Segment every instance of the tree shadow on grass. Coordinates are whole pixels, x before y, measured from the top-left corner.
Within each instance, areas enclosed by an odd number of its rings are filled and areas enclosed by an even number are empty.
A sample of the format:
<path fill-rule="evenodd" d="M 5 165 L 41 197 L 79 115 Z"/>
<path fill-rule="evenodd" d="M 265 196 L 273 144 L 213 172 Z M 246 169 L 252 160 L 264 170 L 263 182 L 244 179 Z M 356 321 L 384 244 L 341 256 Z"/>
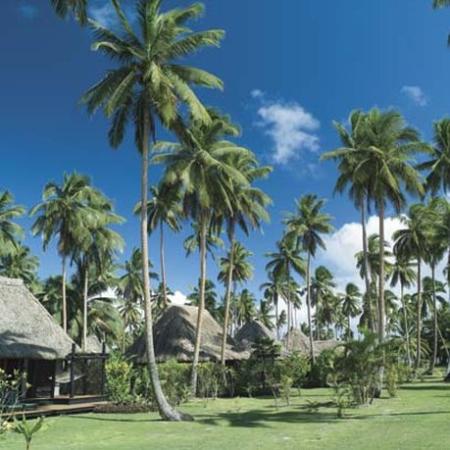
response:
<path fill-rule="evenodd" d="M 441 383 L 443 384 L 437 384 L 429 385 L 431 384 L 417 385 L 418 384 L 410 385 L 402 385 L 401 390 L 422 391 L 437 391 L 435 390 L 442 391 L 449 391 L 450 393 L 450 385 L 443 382 Z"/>
<path fill-rule="evenodd" d="M 131 423 L 154 422 L 159 422 L 163 419 L 150 417 L 144 418 L 139 417 L 134 417 L 131 413 L 129 418 L 118 417 L 104 416 L 99 414 L 95 415 L 81 415 L 69 415 L 65 418 L 73 419 L 90 420 L 94 421 L 107 422 L 118 422 Z"/>

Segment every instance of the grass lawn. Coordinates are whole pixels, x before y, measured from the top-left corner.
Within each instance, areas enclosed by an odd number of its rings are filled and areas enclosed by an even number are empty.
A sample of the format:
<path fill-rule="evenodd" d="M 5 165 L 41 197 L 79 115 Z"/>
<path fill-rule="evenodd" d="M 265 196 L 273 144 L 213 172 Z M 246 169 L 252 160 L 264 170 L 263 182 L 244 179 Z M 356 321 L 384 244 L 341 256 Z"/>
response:
<path fill-rule="evenodd" d="M 110 415 L 90 414 L 48 418 L 43 429 L 34 437 L 32 450 L 92 450 L 97 449 L 120 450 L 157 450 L 161 449 L 190 450 L 311 449 L 343 449 L 347 450 L 392 449 L 434 449 L 445 450 L 450 449 L 450 385 L 434 380 L 428 380 L 414 384 L 405 385 L 394 399 L 383 398 L 375 401 L 371 406 L 348 410 L 346 419 L 337 419 L 335 408 L 327 406 L 332 394 L 328 389 L 303 390 L 301 397 L 295 396 L 290 407 L 281 406 L 277 410 L 272 399 L 252 399 L 242 398 L 197 402 L 184 405 L 183 409 L 197 417 L 195 423 L 170 423 L 159 421 L 157 414 Z M 0 447 L 9 450 L 24 449 L 22 436 L 10 433 L 5 440 L 0 441 Z M 307 412 L 307 399 L 324 404 L 317 412 Z"/>

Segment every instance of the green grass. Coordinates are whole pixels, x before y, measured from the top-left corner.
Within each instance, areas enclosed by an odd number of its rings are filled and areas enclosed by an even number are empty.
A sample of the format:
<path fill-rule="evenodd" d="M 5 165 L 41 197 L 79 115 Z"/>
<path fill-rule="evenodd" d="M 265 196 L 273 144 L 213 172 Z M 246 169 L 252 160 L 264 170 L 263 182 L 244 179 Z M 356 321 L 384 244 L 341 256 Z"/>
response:
<path fill-rule="evenodd" d="M 369 406 L 348 410 L 346 419 L 336 419 L 336 408 L 328 406 L 332 393 L 327 389 L 304 390 L 301 396 L 294 397 L 290 407 L 280 406 L 277 410 L 272 399 L 250 399 L 244 398 L 211 400 L 207 402 L 196 402 L 184 405 L 183 409 L 196 417 L 195 423 L 169 423 L 160 421 L 156 414 L 110 415 L 90 414 L 48 418 L 42 430 L 34 438 L 32 450 L 94 450 L 98 449 L 119 450 L 157 450 L 161 449 L 184 450 L 193 449 L 197 450 L 304 449 L 386 450 L 391 449 L 437 449 L 442 450 L 450 448 L 450 385 L 434 380 L 427 380 L 415 384 L 405 385 L 394 399 L 381 398 Z M 9 450 L 23 449 L 22 436 L 10 434 L 0 443 L 0 447 Z M 307 412 L 307 400 L 323 404 L 316 413 Z"/>

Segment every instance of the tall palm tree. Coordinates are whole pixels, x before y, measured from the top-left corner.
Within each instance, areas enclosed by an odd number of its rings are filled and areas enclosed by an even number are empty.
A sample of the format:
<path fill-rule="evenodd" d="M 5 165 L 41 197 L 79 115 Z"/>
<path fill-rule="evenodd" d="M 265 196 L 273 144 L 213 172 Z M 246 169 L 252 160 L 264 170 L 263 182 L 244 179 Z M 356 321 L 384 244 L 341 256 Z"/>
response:
<path fill-rule="evenodd" d="M 410 207 L 407 216 L 402 216 L 401 220 L 405 227 L 393 233 L 394 245 L 394 252 L 399 258 L 408 259 L 415 258 L 417 265 L 416 273 L 417 285 L 417 293 L 416 336 L 416 355 L 415 366 L 416 370 L 420 367 L 421 359 L 421 326 L 422 294 L 421 275 L 422 263 L 428 252 L 428 241 L 426 221 L 427 211 L 426 207 L 421 204 L 415 204 Z"/>
<path fill-rule="evenodd" d="M 274 305 L 275 311 L 275 318 L 276 336 L 278 341 L 280 341 L 280 325 L 279 300 L 282 293 L 282 279 L 276 277 L 272 271 L 267 272 L 268 277 L 268 281 L 262 284 L 260 288 L 263 292 L 264 299 Z"/>
<path fill-rule="evenodd" d="M 199 86 L 222 88 L 222 82 L 212 74 L 197 68 L 185 65 L 180 60 L 204 47 L 218 46 L 224 34 L 222 30 L 212 30 L 193 32 L 186 26 L 186 22 L 203 14 L 203 5 L 198 3 L 184 8 L 178 8 L 165 12 L 161 12 L 161 0 L 140 0 L 137 5 L 139 35 L 135 31 L 116 0 L 113 4 L 120 27 L 118 31 L 109 29 L 96 22 L 91 21 L 97 40 L 93 45 L 94 49 L 119 62 L 119 66 L 107 72 L 104 78 L 86 92 L 82 99 L 91 114 L 102 107 L 106 116 L 112 120 L 109 136 L 110 145 L 117 147 L 122 141 L 129 120 L 134 123 L 136 144 L 141 156 L 141 243 L 144 290 L 147 358 L 153 389 L 161 416 L 168 420 L 181 420 L 189 418 L 170 406 L 162 391 L 154 353 L 149 271 L 148 264 L 148 215 L 147 211 L 148 195 L 148 174 L 150 139 L 155 140 L 157 119 L 166 127 L 179 135 L 184 134 L 181 117 L 181 107 L 185 105 L 196 122 L 210 124 L 212 119 L 190 86 Z"/>
<path fill-rule="evenodd" d="M 296 201 L 296 211 L 288 215 L 285 220 L 287 228 L 287 233 L 297 240 L 297 244 L 301 249 L 307 253 L 306 276 L 307 289 L 306 294 L 310 347 L 311 362 L 314 366 L 315 358 L 313 344 L 313 333 L 311 315 L 311 259 L 315 257 L 318 248 L 326 249 L 326 247 L 321 235 L 330 233 L 333 229 L 330 223 L 332 217 L 322 212 L 322 209 L 325 203 L 325 199 L 318 199 L 317 196 L 309 194 Z"/>
<path fill-rule="evenodd" d="M 200 267 L 200 299 L 198 311 L 195 345 L 192 367 L 191 386 L 194 395 L 197 389 L 197 372 L 201 342 L 206 272 L 207 237 L 209 232 L 217 234 L 221 224 L 221 218 L 233 213 L 233 206 L 237 201 L 237 185 L 249 185 L 249 179 L 230 163 L 233 158 L 240 156 L 244 158 L 254 159 L 253 154 L 247 149 L 233 145 L 223 139 L 224 122 L 228 124 L 228 119 L 216 111 L 210 109 L 211 124 L 202 124 L 191 117 L 188 129 L 189 138 L 177 143 L 160 143 L 160 147 L 167 150 L 154 159 L 158 162 L 164 162 L 167 168 L 162 182 L 179 189 L 184 211 L 189 216 L 197 223 L 199 233 Z"/>
<path fill-rule="evenodd" d="M 26 210 L 21 206 L 15 205 L 13 196 L 7 191 L 0 192 L 0 256 L 13 250 L 17 247 L 19 239 L 22 233 L 22 227 L 15 223 L 14 220 L 23 215 Z"/>
<path fill-rule="evenodd" d="M 204 293 L 205 301 L 205 309 L 210 312 L 213 317 L 217 317 L 217 295 L 215 283 L 208 279 L 207 279 L 205 283 L 205 289 Z M 187 296 L 187 300 L 189 300 L 193 305 L 198 306 L 200 302 L 200 288 L 201 281 L 199 280 L 198 286 L 194 287 L 193 292 Z"/>
<path fill-rule="evenodd" d="M 172 231 L 177 232 L 181 229 L 180 220 L 182 212 L 177 191 L 164 186 L 154 187 L 151 188 L 152 197 L 148 203 L 148 230 L 150 234 L 159 228 L 160 240 L 160 271 L 164 304 L 168 306 L 167 289 L 165 255 L 164 230 L 165 225 L 169 227 Z"/>
<path fill-rule="evenodd" d="M 284 289 L 284 298 L 286 302 L 287 316 L 287 325 L 288 325 L 286 346 L 289 348 L 292 322 L 291 321 L 291 288 L 290 290 L 291 274 L 292 271 L 303 277 L 306 275 L 306 265 L 300 250 L 296 244 L 295 240 L 286 235 L 281 239 L 283 240 L 277 242 L 277 251 L 268 253 L 265 255 L 269 258 L 269 262 L 266 265 L 266 271 L 273 273 L 274 278 L 281 281 L 283 285 L 287 285 L 288 289 Z"/>
<path fill-rule="evenodd" d="M 233 244 L 226 255 L 220 259 L 220 270 L 218 276 L 218 280 L 224 284 L 226 289 L 224 311 L 224 325 L 226 325 L 223 331 L 223 336 L 227 336 L 229 332 L 229 323 L 228 316 L 230 313 L 231 297 L 235 295 L 236 285 L 244 283 L 253 276 L 253 267 L 249 261 L 249 258 L 253 255 L 241 243 L 233 239 Z M 234 323 L 235 310 L 231 312 L 232 319 L 230 323 Z M 224 354 L 221 350 L 221 363 L 224 364 Z M 231 277 L 231 285 L 229 285 L 230 281 Z M 228 289 L 230 294 L 228 297 Z"/>
<path fill-rule="evenodd" d="M 341 304 L 342 313 L 347 319 L 347 336 L 350 340 L 352 336 L 351 327 L 351 319 L 357 316 L 360 312 L 360 306 L 361 294 L 359 288 L 353 283 L 348 283 L 345 288 L 345 292 L 342 297 Z"/>
<path fill-rule="evenodd" d="M 346 191 L 360 214 L 360 219 L 362 230 L 362 252 L 364 263 L 363 277 L 365 284 L 364 306 L 365 314 L 369 329 L 374 330 L 374 322 L 370 302 L 371 293 L 370 278 L 370 273 L 364 269 L 369 267 L 368 260 L 368 240 L 367 235 L 366 212 L 369 206 L 368 189 L 368 181 L 364 174 L 355 170 L 358 166 L 362 150 L 368 145 L 365 130 L 365 126 L 366 114 L 359 110 L 351 111 L 348 121 L 350 128 L 348 131 L 344 124 L 336 122 L 334 124 L 341 142 L 341 147 L 322 155 L 321 160 L 327 160 L 332 159 L 339 162 L 338 167 L 339 175 L 335 184 L 334 193 L 341 194 Z"/>
<path fill-rule="evenodd" d="M 311 294 L 311 307 L 316 308 L 316 316 L 322 316 L 320 310 L 329 312 L 330 300 L 332 304 L 333 290 L 336 286 L 334 282 L 332 273 L 324 266 L 320 266 L 316 268 L 314 275 L 311 279 L 310 296 Z M 316 317 L 316 339 L 319 339 L 320 331 L 321 321 Z"/>
<path fill-rule="evenodd" d="M 412 284 L 416 281 L 416 274 L 414 268 L 416 266 L 416 262 L 410 258 L 406 257 L 406 258 L 396 253 L 399 247 L 394 247 L 395 261 L 392 268 L 391 275 L 391 286 L 394 287 L 400 284 L 400 300 L 403 317 L 403 328 L 405 331 L 407 358 L 408 366 L 411 367 L 410 342 L 409 330 L 408 311 L 405 303 L 404 292 L 404 288 L 410 288 Z"/>
<path fill-rule="evenodd" d="M 247 289 L 243 289 L 237 297 L 237 315 L 236 319 L 239 327 L 243 326 L 244 324 L 252 321 L 257 313 L 255 305 L 256 303 L 256 299 L 253 293 L 252 293 Z"/>
<path fill-rule="evenodd" d="M 406 125 L 404 119 L 399 112 L 392 110 L 383 112 L 374 107 L 367 115 L 364 126 L 364 133 L 367 134 L 368 147 L 363 149 L 356 172 L 367 178 L 369 197 L 378 212 L 380 241 L 384 243 L 385 237 L 384 221 L 386 204 L 390 203 L 398 213 L 406 203 L 405 196 L 406 192 L 412 195 L 423 195 L 424 191 L 420 176 L 414 167 L 412 158 L 415 153 L 429 149 L 419 139 L 418 131 Z M 378 337 L 381 343 L 385 340 L 385 303 L 384 299 L 385 279 L 384 250 L 381 245 L 380 250 L 380 271 L 378 293 Z"/>
<path fill-rule="evenodd" d="M 272 313 L 272 305 L 270 300 L 261 300 L 260 302 L 259 309 L 257 312 L 257 317 L 260 322 L 270 330 L 274 329 L 274 322 L 273 324 L 274 317 Z"/>
<path fill-rule="evenodd" d="M 32 208 L 30 212 L 30 216 L 37 216 L 32 228 L 33 235 L 41 235 L 44 250 L 46 250 L 53 238 L 57 238 L 57 249 L 62 261 L 62 327 L 67 332 L 67 308 L 66 289 L 67 263 L 73 256 L 76 245 L 88 238 L 89 233 L 86 224 L 91 221 L 92 211 L 89 203 L 93 192 L 89 178 L 76 173 L 65 174 L 61 185 L 51 182 L 44 187 L 42 201 Z"/>

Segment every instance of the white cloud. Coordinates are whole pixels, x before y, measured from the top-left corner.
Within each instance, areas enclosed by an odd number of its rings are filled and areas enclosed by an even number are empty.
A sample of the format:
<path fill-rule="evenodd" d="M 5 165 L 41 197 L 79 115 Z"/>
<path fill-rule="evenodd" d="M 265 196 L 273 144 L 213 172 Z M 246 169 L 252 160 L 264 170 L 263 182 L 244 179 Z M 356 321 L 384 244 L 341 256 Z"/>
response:
<path fill-rule="evenodd" d="M 182 292 L 177 290 L 178 291 L 175 291 L 173 295 L 168 295 L 168 297 L 171 303 L 174 304 L 179 305 L 183 305 L 187 303 L 187 297 Z"/>
<path fill-rule="evenodd" d="M 401 93 L 402 93 L 407 97 L 414 103 L 419 106 L 425 107 L 428 103 L 428 98 L 423 91 L 421 87 L 417 86 L 408 86 L 406 85 L 401 88 Z"/>
<path fill-rule="evenodd" d="M 265 97 L 263 92 L 259 90 L 254 90 L 251 94 L 253 98 L 259 99 L 262 103 L 257 112 L 260 119 L 258 125 L 265 128 L 265 133 L 273 140 L 273 159 L 275 163 L 281 164 L 285 164 L 300 157 L 300 151 L 305 150 L 315 153 L 319 148 L 319 137 L 313 132 L 319 129 L 320 123 L 312 114 L 307 111 L 299 104 L 295 102 L 288 103 L 280 101 L 275 102 L 271 101 L 265 101 Z"/>

